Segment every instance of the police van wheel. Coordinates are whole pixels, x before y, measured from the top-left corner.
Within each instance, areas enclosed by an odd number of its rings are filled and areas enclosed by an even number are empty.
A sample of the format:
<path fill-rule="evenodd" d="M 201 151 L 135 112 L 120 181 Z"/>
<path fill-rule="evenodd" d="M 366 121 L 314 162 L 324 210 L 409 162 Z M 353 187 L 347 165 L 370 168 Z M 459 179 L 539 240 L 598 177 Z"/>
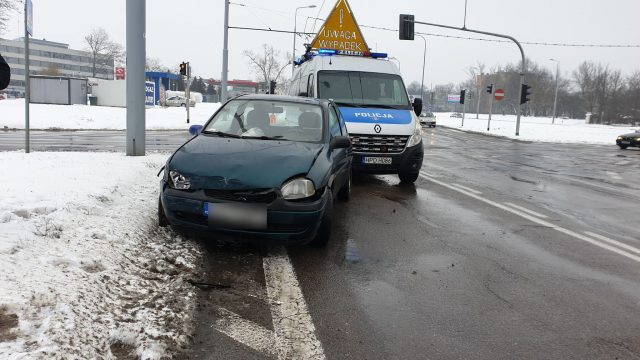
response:
<path fill-rule="evenodd" d="M 401 182 L 404 183 L 414 183 L 417 179 L 419 175 L 419 173 L 399 173 L 399 177 Z"/>

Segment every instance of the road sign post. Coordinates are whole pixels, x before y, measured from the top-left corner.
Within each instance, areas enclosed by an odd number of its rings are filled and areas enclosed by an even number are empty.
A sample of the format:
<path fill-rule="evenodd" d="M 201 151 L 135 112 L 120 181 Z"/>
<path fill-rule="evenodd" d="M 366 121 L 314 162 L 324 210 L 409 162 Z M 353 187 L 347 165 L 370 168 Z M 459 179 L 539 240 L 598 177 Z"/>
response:
<path fill-rule="evenodd" d="M 145 69 L 146 47 L 145 33 L 146 21 L 146 0 L 126 0 L 126 48 L 127 52 L 126 71 L 126 124 L 127 128 L 126 137 L 126 156 L 145 156 L 145 107 L 146 88 L 145 79 Z"/>
<path fill-rule="evenodd" d="M 26 0 L 25 3 L 24 19 L 25 27 L 24 46 L 25 44 L 25 152 L 30 153 L 30 112 L 29 114 L 30 106 L 30 82 L 29 37 L 33 35 L 33 5 L 31 0 Z"/>
<path fill-rule="evenodd" d="M 487 131 L 491 130 L 490 129 L 490 122 L 492 118 L 492 109 L 494 101 L 494 92 L 493 94 L 494 89 L 494 85 L 492 84 L 491 83 L 490 90 L 490 107 L 489 111 L 488 122 Z"/>

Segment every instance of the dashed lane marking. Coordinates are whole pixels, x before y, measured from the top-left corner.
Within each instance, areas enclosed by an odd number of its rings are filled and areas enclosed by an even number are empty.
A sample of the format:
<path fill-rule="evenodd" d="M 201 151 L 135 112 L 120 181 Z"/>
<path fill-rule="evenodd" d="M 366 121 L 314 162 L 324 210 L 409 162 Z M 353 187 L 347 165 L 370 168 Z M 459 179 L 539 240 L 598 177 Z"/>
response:
<path fill-rule="evenodd" d="M 542 226 L 550 228 L 574 238 L 581 240 L 601 248 L 605 249 L 633 260 L 640 263 L 640 256 L 635 255 L 616 247 L 609 245 L 605 243 L 588 237 L 582 234 L 576 232 L 556 225 L 547 221 L 538 218 L 526 213 L 485 198 L 478 195 L 443 182 L 432 177 L 423 172 L 420 172 L 420 176 L 431 182 L 450 189 L 478 200 L 492 206 L 514 214 Z"/>
<path fill-rule="evenodd" d="M 479 195 L 483 193 L 479 191 L 462 185 L 455 183 L 452 184 L 452 185 L 462 189 L 473 193 Z"/>
<path fill-rule="evenodd" d="M 506 202 L 504 204 L 511 207 L 529 214 L 537 217 L 546 219 L 548 216 L 541 214 L 535 211 L 529 209 L 512 203 Z"/>
<path fill-rule="evenodd" d="M 270 305 L 275 335 L 275 352 L 279 359 L 309 359 L 324 360 L 325 356 L 322 345 L 316 335 L 314 326 L 292 265 L 284 247 L 277 247 L 263 258 L 263 263 L 268 300 Z"/>
<path fill-rule="evenodd" d="M 598 239 L 609 243 L 617 246 L 624 249 L 640 254 L 640 249 L 634 247 L 623 243 L 618 241 L 589 231 L 585 231 L 584 233 L 589 236 L 594 237 Z"/>

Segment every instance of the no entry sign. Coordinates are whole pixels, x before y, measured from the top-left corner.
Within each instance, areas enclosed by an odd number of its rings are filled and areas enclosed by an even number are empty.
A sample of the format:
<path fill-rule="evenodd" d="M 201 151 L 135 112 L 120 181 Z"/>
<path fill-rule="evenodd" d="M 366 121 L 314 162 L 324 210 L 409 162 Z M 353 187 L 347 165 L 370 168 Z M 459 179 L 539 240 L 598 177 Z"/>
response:
<path fill-rule="evenodd" d="M 499 101 L 505 98 L 505 93 L 503 89 L 496 89 L 494 96 L 495 100 Z"/>

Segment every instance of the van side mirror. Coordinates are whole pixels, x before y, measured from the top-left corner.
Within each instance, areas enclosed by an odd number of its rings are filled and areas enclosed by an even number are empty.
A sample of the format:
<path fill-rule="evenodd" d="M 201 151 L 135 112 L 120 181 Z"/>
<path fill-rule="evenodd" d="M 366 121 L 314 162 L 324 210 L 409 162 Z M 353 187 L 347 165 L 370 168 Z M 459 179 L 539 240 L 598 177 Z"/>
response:
<path fill-rule="evenodd" d="M 330 152 L 336 149 L 344 148 L 348 148 L 352 146 L 351 140 L 348 137 L 344 136 L 335 136 L 331 141 L 329 147 L 329 152 Z"/>
<path fill-rule="evenodd" d="M 416 115 L 419 116 L 421 115 L 423 106 L 423 103 L 421 98 L 415 98 L 413 102 L 413 108 Z"/>
<path fill-rule="evenodd" d="M 192 125 L 189 127 L 189 131 L 190 135 L 195 136 L 199 134 L 200 134 L 203 129 L 203 125 Z"/>

